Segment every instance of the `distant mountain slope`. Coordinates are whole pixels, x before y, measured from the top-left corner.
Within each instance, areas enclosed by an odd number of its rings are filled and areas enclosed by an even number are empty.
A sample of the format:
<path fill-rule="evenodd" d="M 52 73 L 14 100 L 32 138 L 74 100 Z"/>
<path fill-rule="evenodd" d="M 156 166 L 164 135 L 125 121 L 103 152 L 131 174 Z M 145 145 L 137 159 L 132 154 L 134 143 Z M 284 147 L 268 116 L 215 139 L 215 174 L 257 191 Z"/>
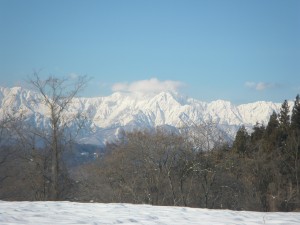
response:
<path fill-rule="evenodd" d="M 239 126 L 244 125 L 247 127 L 251 127 L 257 122 L 266 124 L 269 119 L 270 114 L 274 111 L 278 112 L 282 103 L 263 102 L 263 101 L 239 105 L 237 106 L 228 101 L 219 100 L 211 102 L 204 102 L 194 99 L 185 97 L 176 93 L 166 92 L 162 92 L 158 94 L 148 95 L 115 92 L 111 95 L 106 97 L 86 98 L 75 98 L 69 113 L 73 113 L 79 111 L 85 113 L 93 132 L 88 132 L 81 135 L 80 142 L 92 144 L 104 144 L 105 142 L 115 140 L 119 135 L 121 130 L 145 129 L 150 129 L 160 126 L 164 126 L 177 128 L 194 124 L 201 124 L 208 121 L 218 124 L 219 128 L 229 132 L 229 136 L 233 138 Z M 39 94 L 19 87 L 9 88 L 0 87 L 0 116 L 6 110 L 14 109 L 16 111 L 25 110 L 31 121 L 38 127 L 47 127 L 47 109 L 41 105 L 35 104 Z"/>

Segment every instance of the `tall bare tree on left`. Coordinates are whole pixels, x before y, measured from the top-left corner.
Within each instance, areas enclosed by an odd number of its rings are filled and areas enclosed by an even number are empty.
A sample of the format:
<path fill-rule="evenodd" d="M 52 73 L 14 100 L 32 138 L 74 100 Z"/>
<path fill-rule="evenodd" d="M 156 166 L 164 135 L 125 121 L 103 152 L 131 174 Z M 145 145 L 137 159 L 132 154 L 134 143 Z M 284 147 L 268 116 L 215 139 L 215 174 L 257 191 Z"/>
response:
<path fill-rule="evenodd" d="M 34 90 L 38 92 L 39 96 L 37 103 L 43 107 L 44 107 L 46 115 L 49 119 L 49 127 L 46 129 L 40 129 L 34 134 L 43 140 L 43 148 L 45 148 L 49 160 L 45 166 L 49 172 L 49 176 L 47 181 L 48 185 L 48 193 L 46 199 L 49 200 L 58 200 L 61 198 L 60 177 L 63 167 L 62 162 L 62 152 L 65 150 L 67 141 L 72 141 L 74 137 L 68 132 L 71 122 L 73 125 L 75 121 L 79 122 L 75 130 L 78 132 L 84 122 L 81 112 L 76 112 L 76 110 L 70 111 L 70 107 L 78 93 L 85 88 L 89 79 L 87 76 L 79 76 L 75 78 L 63 78 L 63 79 L 52 76 L 50 76 L 46 79 L 41 79 L 38 73 L 34 73 L 32 77 L 30 78 L 29 83 Z"/>

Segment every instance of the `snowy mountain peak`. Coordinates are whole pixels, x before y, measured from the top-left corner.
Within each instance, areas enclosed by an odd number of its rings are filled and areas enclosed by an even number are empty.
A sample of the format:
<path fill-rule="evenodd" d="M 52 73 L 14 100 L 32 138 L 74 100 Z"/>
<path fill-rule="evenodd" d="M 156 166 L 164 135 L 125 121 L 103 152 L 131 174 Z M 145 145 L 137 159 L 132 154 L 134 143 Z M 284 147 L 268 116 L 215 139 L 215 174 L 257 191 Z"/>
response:
<path fill-rule="evenodd" d="M 78 111 L 85 113 L 89 121 L 91 126 L 95 132 L 92 134 L 87 134 L 81 139 L 88 143 L 92 140 L 93 143 L 104 143 L 115 138 L 120 130 L 147 129 L 151 129 L 158 126 L 166 126 L 178 128 L 190 124 L 200 124 L 206 121 L 216 123 L 225 130 L 231 129 L 231 134 L 232 138 L 240 125 L 253 126 L 257 122 L 266 124 L 269 119 L 270 114 L 274 111 L 279 112 L 281 105 L 275 103 L 262 101 L 248 104 L 244 104 L 237 106 L 228 101 L 218 100 L 209 103 L 190 98 L 185 97 L 175 92 L 166 91 L 155 94 L 116 92 L 111 95 L 106 97 L 84 98 L 78 98 L 74 99 L 73 104 L 70 108 L 70 113 Z M 30 121 L 36 121 L 36 125 L 41 124 L 46 124 L 47 116 L 47 111 L 45 107 L 33 104 L 34 100 L 38 98 L 38 94 L 19 87 L 9 88 L 0 87 L 0 116 L 4 110 L 13 105 L 17 110 L 26 109 L 31 118 Z"/>

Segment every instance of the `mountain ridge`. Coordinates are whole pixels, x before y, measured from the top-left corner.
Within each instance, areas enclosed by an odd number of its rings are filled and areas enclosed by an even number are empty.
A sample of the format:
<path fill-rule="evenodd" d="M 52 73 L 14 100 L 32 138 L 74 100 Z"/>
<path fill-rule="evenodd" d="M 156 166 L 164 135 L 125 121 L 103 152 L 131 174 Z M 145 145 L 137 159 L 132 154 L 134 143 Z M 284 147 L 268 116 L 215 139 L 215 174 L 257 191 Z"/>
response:
<path fill-rule="evenodd" d="M 222 129 L 229 129 L 230 137 L 234 138 L 235 133 L 242 124 L 250 128 L 258 122 L 266 125 L 272 112 L 279 112 L 281 105 L 280 103 L 261 101 L 245 104 L 235 105 L 229 101 L 222 100 L 218 100 L 210 102 L 204 102 L 193 98 L 189 98 L 176 93 L 167 91 L 167 92 L 154 93 L 146 95 L 139 93 L 129 93 L 117 92 L 105 97 L 95 97 L 91 98 L 83 97 L 74 98 L 72 104 L 68 113 L 84 112 L 87 118 L 90 122 L 89 126 L 95 131 L 90 134 L 86 134 L 82 136 L 80 141 L 85 143 L 102 144 L 112 141 L 118 138 L 119 134 L 122 130 L 147 129 L 151 129 L 161 126 L 169 126 L 177 128 L 194 124 L 200 124 L 210 122 L 217 124 Z M 16 111 L 26 110 L 27 115 L 34 121 L 36 126 L 46 125 L 48 116 L 46 108 L 37 103 L 38 93 L 24 88 L 18 87 L 8 88 L 0 87 L 0 115 L 6 110 L 13 107 Z"/>

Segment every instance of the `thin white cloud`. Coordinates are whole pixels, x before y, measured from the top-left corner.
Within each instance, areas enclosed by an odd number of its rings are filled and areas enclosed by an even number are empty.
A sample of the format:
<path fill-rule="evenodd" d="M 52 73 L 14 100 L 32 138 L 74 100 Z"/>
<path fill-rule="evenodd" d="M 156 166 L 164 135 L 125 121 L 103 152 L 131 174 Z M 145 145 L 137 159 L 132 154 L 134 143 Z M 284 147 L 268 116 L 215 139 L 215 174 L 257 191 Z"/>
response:
<path fill-rule="evenodd" d="M 258 82 L 259 83 L 253 82 L 247 82 L 246 81 L 245 86 L 251 89 L 258 90 L 256 91 L 261 91 L 272 88 L 276 87 L 276 84 L 272 83 Z"/>
<path fill-rule="evenodd" d="M 80 76 L 76 73 L 73 72 L 71 73 L 67 76 L 71 79 L 76 79 Z"/>
<path fill-rule="evenodd" d="M 132 83 L 116 83 L 112 85 L 112 91 L 116 92 L 117 91 L 130 92 L 151 93 L 158 93 L 164 91 L 177 91 L 184 86 L 185 86 L 183 82 L 169 80 L 161 81 L 156 78 L 152 78 L 148 80 L 143 80 L 131 82 Z"/>

